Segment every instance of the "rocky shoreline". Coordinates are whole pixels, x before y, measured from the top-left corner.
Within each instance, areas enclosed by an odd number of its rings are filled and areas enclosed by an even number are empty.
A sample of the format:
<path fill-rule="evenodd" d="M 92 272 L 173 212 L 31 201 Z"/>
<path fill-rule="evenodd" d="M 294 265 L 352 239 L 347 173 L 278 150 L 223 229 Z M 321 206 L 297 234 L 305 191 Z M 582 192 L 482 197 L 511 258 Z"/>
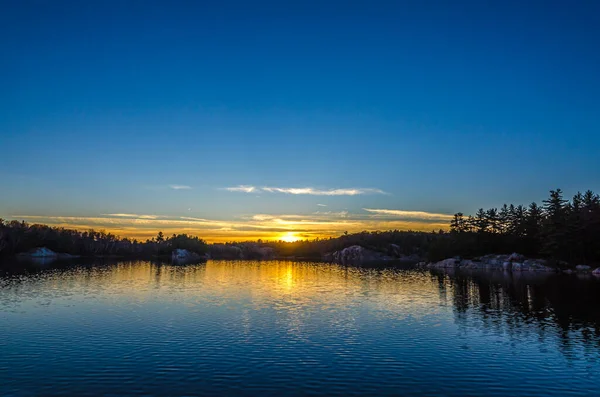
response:
<path fill-rule="evenodd" d="M 420 262 L 416 265 L 421 268 L 430 269 L 476 269 L 499 270 L 511 272 L 561 272 L 569 274 L 574 273 L 590 273 L 596 276 L 600 276 L 600 268 L 592 269 L 592 267 L 585 265 L 579 265 L 572 267 L 568 263 L 562 262 L 558 263 L 559 266 L 549 266 L 549 262 L 544 259 L 536 259 L 526 258 L 522 255 L 515 253 L 508 255 L 487 255 L 471 259 L 463 259 L 459 257 L 449 258 L 436 262 Z"/>
<path fill-rule="evenodd" d="M 487 255 L 470 259 L 465 259 L 458 257 L 449 258 L 436 262 L 424 262 L 418 254 L 404 255 L 398 246 L 391 244 L 386 253 L 369 249 L 359 245 L 355 245 L 323 255 L 321 260 L 325 262 L 337 263 L 346 266 L 381 265 L 387 266 L 404 265 L 415 265 L 419 268 L 430 269 L 500 270 L 506 272 L 534 272 L 591 274 L 600 277 L 600 267 L 596 268 L 586 265 L 573 266 L 565 262 L 551 263 L 546 259 L 527 258 L 521 254 L 515 253 L 508 255 Z M 220 254 L 226 254 L 223 259 L 252 259 L 257 260 L 280 259 L 292 259 L 290 258 L 278 258 L 273 255 L 273 250 L 267 247 L 252 246 L 244 251 L 237 247 L 227 247 L 227 252 L 215 252 L 216 258 L 209 254 L 201 255 L 182 249 L 173 250 L 171 256 L 171 262 L 177 264 L 202 262 L 212 258 L 219 259 Z M 43 246 L 26 253 L 17 254 L 17 258 L 46 264 L 56 260 L 78 258 L 78 256 L 62 253 L 56 253 Z"/>

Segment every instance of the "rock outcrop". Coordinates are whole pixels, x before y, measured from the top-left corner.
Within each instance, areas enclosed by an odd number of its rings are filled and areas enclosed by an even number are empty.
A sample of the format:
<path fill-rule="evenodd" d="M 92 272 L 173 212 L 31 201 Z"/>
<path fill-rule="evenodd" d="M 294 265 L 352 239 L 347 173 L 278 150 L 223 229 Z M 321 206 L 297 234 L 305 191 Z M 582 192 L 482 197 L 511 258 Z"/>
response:
<path fill-rule="evenodd" d="M 176 249 L 172 251 L 172 257 L 171 255 L 172 262 L 181 264 L 184 263 L 190 263 L 199 262 L 207 259 L 206 257 L 190 251 L 183 249 Z"/>
<path fill-rule="evenodd" d="M 78 256 L 65 253 L 58 253 L 51 250 L 45 247 L 39 247 L 25 253 L 20 253 L 15 256 L 20 260 L 23 260 L 31 262 L 35 264 L 42 265 L 46 265 L 51 263 L 57 260 L 65 260 L 75 258 L 79 257 Z"/>
<path fill-rule="evenodd" d="M 358 245 L 354 245 L 332 253 L 331 257 L 334 262 L 346 265 L 358 265 L 373 262 L 387 261 L 396 259 L 392 257 L 372 250 L 370 250 Z"/>
<path fill-rule="evenodd" d="M 58 253 L 51 250 L 45 247 L 39 247 L 25 253 L 21 253 L 17 254 L 17 257 L 22 258 L 28 258 L 35 259 L 33 258 L 46 259 L 64 259 L 75 258 L 79 256 L 77 256 L 65 253 Z"/>
<path fill-rule="evenodd" d="M 524 271 L 543 271 L 552 272 L 556 270 L 548 266 L 546 261 L 542 259 L 526 259 L 520 254 L 514 253 L 510 255 L 488 255 L 470 260 L 461 259 L 460 257 L 450 258 L 438 262 L 430 263 L 421 263 L 419 267 L 430 268 L 450 268 L 473 269 L 493 269 L 517 272 Z"/>
<path fill-rule="evenodd" d="M 414 264 L 422 260 L 422 257 L 416 253 L 407 255 L 403 253 L 401 247 L 395 244 L 390 244 L 386 248 L 382 248 L 381 251 L 369 249 L 358 245 L 353 245 L 338 251 L 326 253 L 322 255 L 322 260 L 328 262 L 333 262 L 345 265 L 359 265 L 371 263 L 374 264 L 393 261 L 396 264 Z"/>
<path fill-rule="evenodd" d="M 45 247 L 40 247 L 31 251 L 27 254 L 28 256 L 36 258 L 41 257 L 58 257 L 58 254 L 51 250 Z"/>

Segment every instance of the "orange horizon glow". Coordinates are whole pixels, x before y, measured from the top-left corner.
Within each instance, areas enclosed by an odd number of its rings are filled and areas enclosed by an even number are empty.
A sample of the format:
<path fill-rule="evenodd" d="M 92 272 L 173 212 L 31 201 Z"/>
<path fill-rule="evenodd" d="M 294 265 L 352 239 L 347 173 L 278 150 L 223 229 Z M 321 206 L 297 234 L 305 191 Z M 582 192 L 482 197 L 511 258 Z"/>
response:
<path fill-rule="evenodd" d="M 287 232 L 287 233 L 279 237 L 279 240 L 287 242 L 295 242 L 303 239 L 299 237 L 298 237 L 295 232 Z"/>
<path fill-rule="evenodd" d="M 37 216 L 17 215 L 6 218 L 11 219 L 24 220 L 30 224 L 42 224 L 81 231 L 95 230 L 113 234 L 121 237 L 145 241 L 154 237 L 161 231 L 166 236 L 183 233 L 201 238 L 210 243 L 216 243 L 252 241 L 280 241 L 293 242 L 304 240 L 324 239 L 339 237 L 346 232 L 350 234 L 365 231 L 371 232 L 392 230 L 409 231 L 424 231 L 428 232 L 449 229 L 446 219 L 432 219 L 428 213 L 414 213 L 423 219 L 408 216 L 404 219 L 394 219 L 395 214 L 349 214 L 345 212 L 317 212 L 312 214 L 292 214 L 278 215 L 260 214 L 240 216 L 231 220 L 221 220 L 187 217 L 170 217 L 155 215 L 121 214 L 107 214 L 93 217 L 77 216 Z"/>

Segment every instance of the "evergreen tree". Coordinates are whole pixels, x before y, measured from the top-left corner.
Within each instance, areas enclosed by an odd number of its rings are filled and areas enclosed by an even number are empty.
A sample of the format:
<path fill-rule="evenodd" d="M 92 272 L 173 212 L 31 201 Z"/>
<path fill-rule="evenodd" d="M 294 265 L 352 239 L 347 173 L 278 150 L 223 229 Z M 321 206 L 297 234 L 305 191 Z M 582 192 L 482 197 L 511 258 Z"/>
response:
<path fill-rule="evenodd" d="M 561 189 L 550 190 L 550 197 L 544 201 L 544 213 L 546 217 L 544 225 L 544 242 L 542 248 L 542 252 L 554 258 L 559 258 L 564 254 L 568 232 L 567 227 L 568 201 L 564 199 Z"/>
<path fill-rule="evenodd" d="M 489 226 L 489 224 L 486 211 L 482 208 L 480 208 L 476 214 L 475 216 L 475 220 L 476 232 L 480 234 L 484 234 L 488 232 Z"/>
<path fill-rule="evenodd" d="M 507 234 L 509 232 L 510 218 L 510 213 L 509 208 L 507 204 L 504 204 L 501 208 L 498 214 L 498 226 L 499 232 L 503 234 Z"/>
<path fill-rule="evenodd" d="M 527 216 L 527 209 L 522 205 L 518 205 L 517 207 L 513 207 L 514 209 L 511 216 L 511 232 L 514 236 L 519 237 L 523 237 L 525 234 L 525 228 Z"/>
<path fill-rule="evenodd" d="M 454 217 L 451 222 L 450 227 L 451 231 L 455 233 L 463 233 L 467 231 L 467 225 L 466 221 L 464 217 L 464 214 L 459 212 L 454 215 Z"/>
<path fill-rule="evenodd" d="M 488 210 L 487 209 L 486 216 L 489 227 L 489 229 L 492 233 L 496 234 L 500 232 L 499 222 L 498 211 L 496 208 L 492 208 Z"/>

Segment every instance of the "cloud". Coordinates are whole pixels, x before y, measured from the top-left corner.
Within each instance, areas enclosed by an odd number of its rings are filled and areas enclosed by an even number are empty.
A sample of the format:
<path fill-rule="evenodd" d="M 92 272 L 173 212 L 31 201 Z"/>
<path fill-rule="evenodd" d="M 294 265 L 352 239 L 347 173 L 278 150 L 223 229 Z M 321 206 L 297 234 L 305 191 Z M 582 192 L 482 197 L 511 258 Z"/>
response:
<path fill-rule="evenodd" d="M 174 185 L 169 185 L 170 188 L 176 190 L 184 190 L 191 189 L 191 186 L 185 185 L 178 185 L 172 184 Z"/>
<path fill-rule="evenodd" d="M 306 195 L 329 196 L 350 196 L 368 194 L 386 194 L 385 192 L 379 189 L 369 188 L 350 188 L 336 189 L 320 190 L 309 187 L 303 188 L 292 188 L 270 187 L 263 187 L 262 190 L 268 192 L 274 192 L 297 195 Z"/>
<path fill-rule="evenodd" d="M 117 213 L 115 214 L 101 214 L 104 216 L 116 217 L 129 218 L 150 219 L 157 219 L 161 218 L 161 216 L 153 215 L 143 215 L 137 214 L 121 213 Z"/>
<path fill-rule="evenodd" d="M 327 215 L 331 216 L 342 217 L 343 218 L 348 217 L 349 214 L 348 211 L 341 211 L 337 212 L 331 211 L 317 211 L 313 213 L 316 215 Z"/>
<path fill-rule="evenodd" d="M 317 206 L 326 207 L 328 206 L 324 204 L 317 204 Z"/>
<path fill-rule="evenodd" d="M 260 190 L 253 186 L 243 185 L 239 185 L 234 187 L 227 187 L 222 189 L 233 192 L 240 192 L 251 193 Z"/>
<path fill-rule="evenodd" d="M 447 221 L 452 219 L 453 215 L 434 213 L 432 213 L 421 211 L 391 210 L 392 209 L 376 209 L 362 208 L 366 211 L 375 214 L 375 216 L 382 216 L 400 218 L 405 219 L 428 220 L 432 220 Z"/>
<path fill-rule="evenodd" d="M 388 194 L 381 189 L 371 188 L 352 188 L 332 189 L 322 190 L 310 187 L 298 188 L 266 187 L 258 188 L 254 186 L 243 185 L 232 187 L 227 187 L 223 189 L 225 190 L 233 192 L 242 192 L 249 193 L 261 191 L 271 193 L 280 193 L 296 195 L 336 196 L 350 196 L 372 194 Z M 318 204 L 321 206 L 326 206 L 322 204 Z"/>

